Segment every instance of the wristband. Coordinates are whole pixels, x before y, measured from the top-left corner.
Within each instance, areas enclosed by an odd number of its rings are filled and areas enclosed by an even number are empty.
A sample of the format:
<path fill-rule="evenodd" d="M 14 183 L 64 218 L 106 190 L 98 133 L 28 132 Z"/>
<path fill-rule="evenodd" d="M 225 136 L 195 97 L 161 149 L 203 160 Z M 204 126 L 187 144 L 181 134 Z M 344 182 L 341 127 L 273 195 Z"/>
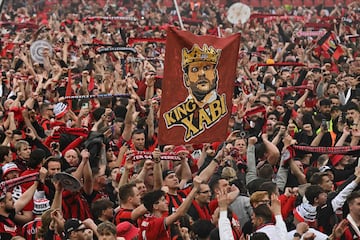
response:
<path fill-rule="evenodd" d="M 220 165 L 220 161 L 218 159 L 214 158 L 211 160 L 215 162 L 219 165 Z"/>
<path fill-rule="evenodd" d="M 160 163 L 161 161 L 161 159 L 159 157 L 158 159 L 154 159 L 154 163 Z"/>
<path fill-rule="evenodd" d="M 296 232 L 295 232 L 293 236 L 294 237 L 296 237 L 301 238 L 302 236 L 300 233 Z"/>

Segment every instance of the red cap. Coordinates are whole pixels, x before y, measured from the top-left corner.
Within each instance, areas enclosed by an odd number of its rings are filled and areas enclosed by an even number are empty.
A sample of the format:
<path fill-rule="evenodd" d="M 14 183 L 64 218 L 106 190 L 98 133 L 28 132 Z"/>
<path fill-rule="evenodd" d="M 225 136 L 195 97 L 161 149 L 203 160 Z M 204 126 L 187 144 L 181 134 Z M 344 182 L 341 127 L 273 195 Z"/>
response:
<path fill-rule="evenodd" d="M 124 237 L 125 239 L 126 240 L 131 240 L 135 237 L 138 236 L 139 230 L 138 228 L 137 228 L 129 222 L 128 221 L 124 221 L 124 222 L 119 223 L 116 228 L 117 232 L 117 236 L 120 237 Z"/>
<path fill-rule="evenodd" d="M 333 155 L 330 159 L 333 166 L 335 166 L 341 161 L 344 156 L 345 155 Z"/>
<path fill-rule="evenodd" d="M 184 147 L 186 146 L 181 145 L 180 146 L 176 146 L 173 150 L 174 153 L 178 154 L 184 152 L 188 154 L 190 152 Z"/>

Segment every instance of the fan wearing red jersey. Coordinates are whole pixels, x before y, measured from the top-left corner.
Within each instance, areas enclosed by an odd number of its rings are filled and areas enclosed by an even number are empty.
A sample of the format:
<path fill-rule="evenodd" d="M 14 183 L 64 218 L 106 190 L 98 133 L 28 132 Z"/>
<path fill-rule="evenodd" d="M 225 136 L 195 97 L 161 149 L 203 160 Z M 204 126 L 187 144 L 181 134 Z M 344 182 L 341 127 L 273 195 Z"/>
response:
<path fill-rule="evenodd" d="M 187 212 L 195 195 L 199 190 L 200 185 L 202 181 L 201 177 L 196 176 L 193 181 L 193 187 L 191 191 L 186 198 L 179 207 L 177 211 L 166 217 L 165 216 L 168 212 L 168 204 L 166 200 L 165 194 L 162 190 L 158 190 L 151 192 L 147 193 L 143 198 L 143 203 L 148 210 L 151 214 L 141 224 L 140 229 L 139 240 L 150 240 L 154 239 L 161 240 L 170 240 L 170 231 L 169 226 L 176 221 Z"/>

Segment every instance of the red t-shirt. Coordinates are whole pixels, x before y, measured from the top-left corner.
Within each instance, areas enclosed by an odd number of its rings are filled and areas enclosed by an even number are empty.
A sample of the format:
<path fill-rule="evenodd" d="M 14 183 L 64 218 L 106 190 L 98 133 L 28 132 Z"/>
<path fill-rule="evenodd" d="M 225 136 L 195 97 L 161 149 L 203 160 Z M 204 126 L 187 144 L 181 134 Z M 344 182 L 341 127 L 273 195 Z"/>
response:
<path fill-rule="evenodd" d="M 152 216 L 150 216 L 145 219 L 142 222 L 140 226 L 139 240 L 170 240 L 170 232 L 169 228 L 165 225 L 165 217 L 160 217 L 160 218 Z"/>
<path fill-rule="evenodd" d="M 133 210 L 130 209 L 120 208 L 118 212 L 115 214 L 114 221 L 115 225 L 117 225 L 122 222 L 127 221 L 131 223 L 132 224 L 137 227 L 138 226 L 137 222 L 131 219 L 131 215 Z"/>

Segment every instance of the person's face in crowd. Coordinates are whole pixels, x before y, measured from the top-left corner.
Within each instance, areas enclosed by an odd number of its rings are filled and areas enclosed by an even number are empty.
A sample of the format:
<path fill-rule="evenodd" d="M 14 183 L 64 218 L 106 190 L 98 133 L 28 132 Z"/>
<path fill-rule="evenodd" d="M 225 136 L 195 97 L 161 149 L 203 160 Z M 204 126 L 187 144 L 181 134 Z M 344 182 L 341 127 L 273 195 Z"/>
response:
<path fill-rule="evenodd" d="M 139 192 L 140 197 L 143 197 L 147 191 L 146 185 L 143 183 L 136 183 L 136 186 Z"/>
<path fill-rule="evenodd" d="M 5 174 L 7 175 L 2 177 L 6 180 L 8 180 L 13 179 L 19 177 L 19 172 L 17 171 L 11 171 L 7 174 Z"/>
<path fill-rule="evenodd" d="M 346 119 L 350 121 L 352 123 L 357 122 L 359 120 L 360 114 L 359 112 L 354 109 L 349 109 L 348 111 L 347 109 L 346 115 Z"/>
<path fill-rule="evenodd" d="M 355 198 L 354 201 L 353 199 L 349 205 L 349 210 L 351 215 L 358 217 L 360 217 L 360 198 Z"/>
<path fill-rule="evenodd" d="M 50 118 L 54 117 L 53 106 L 51 105 L 49 106 L 45 109 L 44 114 L 49 118 Z"/>
<path fill-rule="evenodd" d="M 1 66 L 3 71 L 8 71 L 10 67 L 9 60 L 4 58 L 2 59 L 1 60 Z"/>
<path fill-rule="evenodd" d="M 109 147 L 106 152 L 106 156 L 107 162 L 111 162 L 115 160 L 116 156 L 115 155 L 112 147 Z"/>
<path fill-rule="evenodd" d="M 54 161 L 49 161 L 48 164 L 48 176 L 53 177 L 55 174 L 60 172 L 61 170 L 61 166 L 60 162 Z"/>
<path fill-rule="evenodd" d="M 323 192 L 324 193 L 320 193 L 318 197 L 318 205 L 320 206 L 324 206 L 326 204 L 327 200 L 327 193 Z"/>
<path fill-rule="evenodd" d="M 5 199 L 0 202 L 0 208 L 4 209 L 6 211 L 4 212 L 10 213 L 14 208 L 14 201 L 12 197 L 12 194 L 9 192 L 7 192 L 5 198 Z"/>
<path fill-rule="evenodd" d="M 22 144 L 24 145 L 21 145 L 20 149 L 17 153 L 18 157 L 21 159 L 28 160 L 30 157 L 31 151 L 31 147 L 28 145 Z"/>
<path fill-rule="evenodd" d="M 350 156 L 346 155 L 344 155 L 340 161 L 339 164 L 343 166 L 349 165 L 350 163 Z"/>
<path fill-rule="evenodd" d="M 263 222 L 262 218 L 258 217 L 253 213 L 251 217 L 251 221 L 256 228 L 261 226 L 263 223 Z"/>
<path fill-rule="evenodd" d="M 247 146 L 245 139 L 236 139 L 234 143 L 234 147 L 238 149 L 240 154 L 245 154 Z"/>
<path fill-rule="evenodd" d="M 284 70 L 286 71 L 282 71 L 280 75 L 281 78 L 286 81 L 290 79 L 291 78 L 291 74 L 290 71 Z"/>
<path fill-rule="evenodd" d="M 304 131 L 308 134 L 312 133 L 312 128 L 311 124 L 304 124 L 302 130 L 303 128 L 303 132 Z"/>
<path fill-rule="evenodd" d="M 153 186 L 154 180 L 153 168 L 152 168 L 150 169 L 146 172 L 146 173 L 144 181 L 145 182 L 147 186 Z"/>
<path fill-rule="evenodd" d="M 86 229 L 77 229 L 79 230 L 75 230 L 70 233 L 70 240 L 87 240 L 86 236 L 87 234 L 85 232 Z"/>
<path fill-rule="evenodd" d="M 154 210 L 161 211 L 159 212 L 165 213 L 163 212 L 168 212 L 168 204 L 166 199 L 165 196 L 163 196 L 159 199 L 160 200 L 153 205 L 154 206 Z"/>
<path fill-rule="evenodd" d="M 205 205 L 209 203 L 211 199 L 211 192 L 210 188 L 208 184 L 202 184 L 201 183 L 200 188 L 195 198 L 195 199 L 199 204 L 204 206 Z"/>
<path fill-rule="evenodd" d="M 141 151 L 145 149 L 145 134 L 143 133 L 137 133 L 139 134 L 134 134 L 132 138 L 132 141 L 135 147 L 135 149 Z"/>
<path fill-rule="evenodd" d="M 189 64 L 187 73 L 184 77 L 186 85 L 194 96 L 205 96 L 209 93 L 216 88 L 217 82 L 217 70 L 215 69 L 215 65 L 204 61 L 202 62 L 194 62 Z M 197 99 L 200 100 L 202 99 Z"/>
<path fill-rule="evenodd" d="M 271 201 L 268 194 L 267 194 L 259 201 L 255 202 L 254 201 L 252 205 L 253 207 L 254 208 L 255 208 L 260 205 L 263 204 L 268 204 L 266 205 L 270 206 L 270 203 Z"/>
<path fill-rule="evenodd" d="M 122 129 L 123 125 L 123 122 L 114 122 L 113 127 L 113 135 L 117 135 L 121 134 Z"/>
<path fill-rule="evenodd" d="M 282 105 L 278 105 L 277 107 L 276 105 L 276 110 L 279 114 L 283 114 L 285 110 L 283 106 Z"/>
<path fill-rule="evenodd" d="M 109 207 L 103 211 L 103 218 L 104 216 L 107 220 L 111 221 L 113 219 L 114 215 L 114 211 L 112 207 Z"/>
<path fill-rule="evenodd" d="M 278 121 L 277 117 L 275 116 L 277 115 L 270 114 L 267 119 L 275 123 Z"/>
<path fill-rule="evenodd" d="M 336 106 L 340 106 L 340 104 L 341 104 L 339 99 L 337 98 L 331 98 L 330 101 L 331 99 L 331 103 L 330 107 Z"/>
<path fill-rule="evenodd" d="M 72 167 L 78 166 L 79 162 L 79 157 L 76 151 L 72 149 L 68 150 L 65 154 L 64 157 L 67 163 Z"/>
<path fill-rule="evenodd" d="M 231 187 L 228 181 L 224 179 L 220 179 L 219 182 L 219 190 L 221 190 L 225 189 L 228 193 L 231 192 Z"/>
<path fill-rule="evenodd" d="M 321 188 L 326 192 L 331 192 L 333 189 L 333 183 L 330 178 L 330 177 L 326 175 L 322 177 L 322 181 L 320 185 Z"/>
<path fill-rule="evenodd" d="M 116 181 L 120 172 L 120 170 L 117 166 L 115 169 L 114 167 L 111 171 L 111 176 L 110 176 L 112 181 Z"/>
<path fill-rule="evenodd" d="M 323 105 L 319 107 L 319 112 L 326 116 L 326 117 L 330 116 L 331 108 L 331 106 L 329 105 Z"/>
<path fill-rule="evenodd" d="M 274 129 L 275 122 L 271 120 L 267 120 L 266 127 L 266 132 L 268 133 L 272 133 Z"/>
<path fill-rule="evenodd" d="M 358 78 L 353 77 L 349 77 L 348 80 L 349 84 L 352 88 L 356 88 L 359 83 L 359 82 Z"/>
<path fill-rule="evenodd" d="M 129 201 L 134 207 L 138 207 L 141 203 L 141 197 L 140 192 L 137 187 L 133 187 L 132 192 L 133 190 L 133 193 L 131 197 L 129 197 Z"/>
<path fill-rule="evenodd" d="M 270 104 L 271 103 L 269 98 L 262 96 L 259 98 L 260 103 L 264 104 L 265 106 L 269 106 Z"/>
<path fill-rule="evenodd" d="M 170 189 L 175 189 L 179 187 L 179 180 L 175 173 L 172 173 L 165 177 L 165 178 L 163 182 L 164 186 L 166 186 Z"/>
<path fill-rule="evenodd" d="M 258 76 L 259 76 L 259 72 L 258 71 L 254 71 L 252 72 L 251 73 L 251 79 L 253 80 L 257 80 Z"/>
<path fill-rule="evenodd" d="M 106 179 L 105 168 L 106 168 L 105 166 L 101 166 L 98 174 L 95 178 L 96 183 L 102 188 L 103 187 L 105 187 L 106 183 L 106 181 L 107 177 Z"/>
<path fill-rule="evenodd" d="M 338 89 L 338 91 L 343 92 L 345 91 L 347 87 L 346 88 L 346 84 L 345 81 L 338 81 L 336 85 Z"/>
<path fill-rule="evenodd" d="M 327 82 L 331 80 L 332 76 L 330 72 L 331 71 L 325 71 L 323 74 L 323 78 L 325 82 Z"/>
<path fill-rule="evenodd" d="M 100 233 L 99 232 L 99 236 L 98 239 L 101 240 L 117 240 L 116 235 L 113 234 L 109 231 L 105 231 Z"/>

